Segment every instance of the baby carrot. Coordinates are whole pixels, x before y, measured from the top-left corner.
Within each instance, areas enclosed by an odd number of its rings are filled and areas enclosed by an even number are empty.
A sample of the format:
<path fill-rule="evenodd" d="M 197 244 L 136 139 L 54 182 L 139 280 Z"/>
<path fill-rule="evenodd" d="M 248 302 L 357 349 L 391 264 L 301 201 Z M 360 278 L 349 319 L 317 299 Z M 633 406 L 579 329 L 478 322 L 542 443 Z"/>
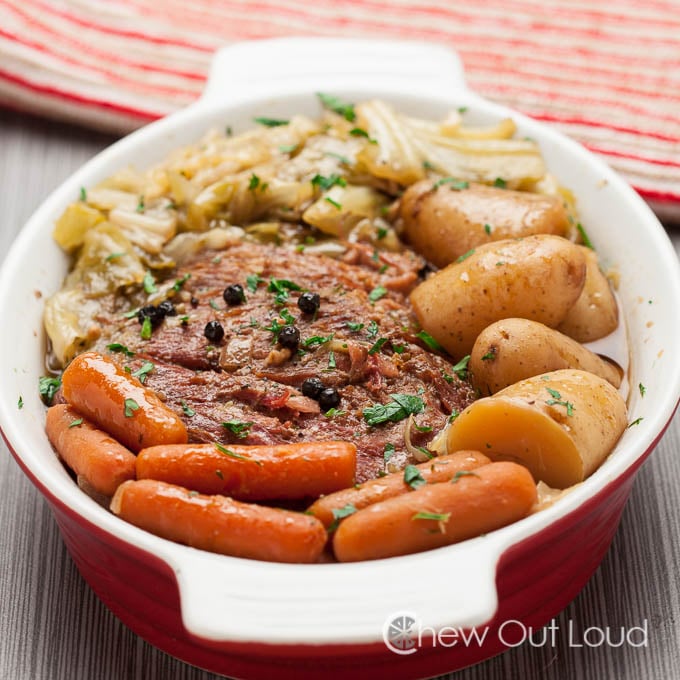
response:
<path fill-rule="evenodd" d="M 458 542 L 497 529 L 527 516 L 537 499 L 536 485 L 527 468 L 511 462 L 496 462 L 478 468 L 470 474 L 454 478 L 449 482 L 425 485 L 412 492 L 369 506 L 345 518 L 334 533 L 333 548 L 337 559 L 342 562 L 383 558 L 422 551 Z"/>
<path fill-rule="evenodd" d="M 48 408 L 46 420 L 46 431 L 48 438 L 59 455 L 74 472 L 87 480 L 95 491 L 110 497 L 122 482 L 135 478 L 135 455 L 65 403 Z"/>
<path fill-rule="evenodd" d="M 206 444 L 160 445 L 143 449 L 136 458 L 137 479 L 150 478 L 194 489 L 202 493 L 227 495 L 244 500 L 296 499 L 320 495 L 350 486 L 354 480 L 356 464 L 356 445 L 336 440 L 275 445 L 225 445 L 217 443 Z"/>
<path fill-rule="evenodd" d="M 65 400 L 80 412 L 133 451 L 138 452 L 142 447 L 168 443 L 185 443 L 188 438 L 186 428 L 179 416 L 166 406 L 154 392 L 144 386 L 111 359 L 93 352 L 88 352 L 75 357 L 62 374 L 62 390 Z"/>
<path fill-rule="evenodd" d="M 404 471 L 401 471 L 368 481 L 356 487 L 346 488 L 320 498 L 309 507 L 308 512 L 321 520 L 326 527 L 331 526 L 335 519 L 337 512 L 347 508 L 358 510 L 392 497 L 412 491 L 412 487 L 405 481 Z M 417 470 L 420 479 L 427 483 L 435 483 L 451 480 L 458 472 L 471 470 L 490 463 L 489 457 L 475 451 L 460 451 L 455 453 L 441 456 L 413 467 Z"/>
<path fill-rule="evenodd" d="M 296 563 L 310 563 L 318 561 L 326 541 L 326 530 L 317 519 L 301 513 L 241 502 L 220 495 L 202 495 L 179 486 L 149 479 L 126 482 L 119 487 L 111 502 L 111 510 L 123 519 L 158 536 L 201 549 L 231 556 L 270 561 Z"/>

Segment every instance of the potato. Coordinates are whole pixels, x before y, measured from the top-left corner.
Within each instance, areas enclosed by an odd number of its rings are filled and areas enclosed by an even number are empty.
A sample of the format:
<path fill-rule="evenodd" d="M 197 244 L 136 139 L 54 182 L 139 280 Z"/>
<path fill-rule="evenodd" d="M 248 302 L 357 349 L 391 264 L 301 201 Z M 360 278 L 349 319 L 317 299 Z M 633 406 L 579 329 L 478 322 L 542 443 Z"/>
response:
<path fill-rule="evenodd" d="M 417 318 L 424 330 L 434 337 L 453 357 L 460 358 L 469 353 L 478 334 L 490 324 L 501 319 L 512 317 L 528 318 L 554 327 L 561 323 L 578 298 L 584 285 L 586 268 L 585 259 L 580 247 L 561 237 L 552 235 L 534 235 L 519 239 L 505 240 L 480 246 L 464 259 L 437 272 L 418 286 L 410 296 Z"/>
<path fill-rule="evenodd" d="M 424 180 L 409 187 L 403 195 L 400 206 L 400 213 L 404 227 L 403 235 L 416 251 L 438 267 L 446 266 L 471 249 L 489 242 L 541 233 L 565 236 L 569 228 L 568 216 L 562 201 L 552 196 L 509 190 L 478 184 L 469 184 L 468 188 L 455 189 L 455 184 L 442 184 L 434 190 L 433 180 Z"/>
<path fill-rule="evenodd" d="M 618 389 L 621 383 L 621 371 L 613 364 L 600 357 L 573 339 L 538 322 L 517 318 L 508 318 L 492 324 L 482 331 L 475 341 L 468 366 L 474 387 L 483 395 L 490 395 L 523 379 L 560 369 L 573 368 L 591 372 L 605 379 Z"/>
<path fill-rule="evenodd" d="M 558 330 L 580 342 L 590 342 L 601 338 L 611 333 L 617 328 L 619 321 L 617 303 L 612 291 L 608 280 L 600 269 L 597 255 L 595 251 L 585 246 L 579 246 L 582 250 L 586 259 L 586 279 L 581 295 L 558 328 Z"/>
<path fill-rule="evenodd" d="M 571 369 L 564 369 L 526 379 L 502 390 L 493 396 L 480 399 L 469 406 L 454 420 L 447 434 L 447 451 L 452 452 L 464 449 L 478 449 L 494 460 L 507 460 L 521 463 L 531 471 L 536 481 L 542 481 L 552 488 L 562 489 L 582 481 L 595 471 L 614 447 L 627 425 L 627 414 L 624 400 L 617 390 L 605 380 L 588 372 Z"/>

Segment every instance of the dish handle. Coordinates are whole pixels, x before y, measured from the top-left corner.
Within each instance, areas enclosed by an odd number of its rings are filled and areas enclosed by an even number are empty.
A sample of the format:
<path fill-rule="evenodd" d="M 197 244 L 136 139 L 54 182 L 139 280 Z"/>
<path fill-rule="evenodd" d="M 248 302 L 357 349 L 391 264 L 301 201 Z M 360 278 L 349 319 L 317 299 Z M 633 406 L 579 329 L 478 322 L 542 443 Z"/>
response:
<path fill-rule="evenodd" d="M 414 96 L 433 96 L 469 92 L 465 83 L 461 60 L 455 52 L 446 46 L 415 41 L 379 40 L 311 37 L 307 38 L 282 38 L 241 42 L 218 50 L 213 59 L 207 83 L 198 105 L 212 105 L 261 97 L 273 98 L 295 92 L 320 92 L 348 91 L 364 93 L 368 96 L 373 92 L 389 89 Z"/>

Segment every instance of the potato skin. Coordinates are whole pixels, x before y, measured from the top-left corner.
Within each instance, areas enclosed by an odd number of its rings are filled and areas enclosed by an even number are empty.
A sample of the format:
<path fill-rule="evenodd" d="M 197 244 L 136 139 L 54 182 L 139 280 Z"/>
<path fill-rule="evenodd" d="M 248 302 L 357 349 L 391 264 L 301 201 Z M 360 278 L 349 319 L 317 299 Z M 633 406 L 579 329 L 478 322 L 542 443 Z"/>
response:
<path fill-rule="evenodd" d="M 621 395 L 610 383 L 588 372 L 571 369 L 564 369 L 522 380 L 490 397 L 480 399 L 469 406 L 454 420 L 447 434 L 447 450 L 453 451 L 463 448 L 477 448 L 493 460 L 507 460 L 521 463 L 531 471 L 536 481 L 543 481 L 550 487 L 562 489 L 582 481 L 596 470 L 613 449 L 627 425 L 626 405 Z"/>
<path fill-rule="evenodd" d="M 401 200 L 400 213 L 404 227 L 403 235 L 413 248 L 437 267 L 444 267 L 471 249 L 490 242 L 542 233 L 564 236 L 568 233 L 569 226 L 568 215 L 562 202 L 557 197 L 510 190 L 472 183 L 466 189 L 454 190 L 444 184 L 435 189 L 433 181 L 428 179 L 417 183 L 407 189 Z"/>
<path fill-rule="evenodd" d="M 619 321 L 618 306 L 609 282 L 599 267 L 598 257 L 595 251 L 585 246 L 579 246 L 582 250 L 586 259 L 586 278 L 582 293 L 563 321 L 558 327 L 559 331 L 573 338 L 579 342 L 589 342 L 600 339 L 611 333 L 617 328 Z"/>
<path fill-rule="evenodd" d="M 495 322 L 482 331 L 475 341 L 468 366 L 474 387 L 482 395 L 491 395 L 523 379 L 561 369 L 573 368 L 591 372 L 605 379 L 618 389 L 621 383 L 621 372 L 615 365 L 602 358 L 571 338 L 538 322 L 519 318 L 511 318 Z"/>
<path fill-rule="evenodd" d="M 581 293 L 585 279 L 585 258 L 579 247 L 562 237 L 551 235 L 533 235 L 520 239 L 505 240 L 480 246 L 462 261 L 454 263 L 434 274 L 415 289 L 410 297 L 416 316 L 423 329 L 431 335 L 456 359 L 469 354 L 479 333 L 490 324 L 503 318 L 518 317 L 532 319 L 553 327 L 560 324 Z"/>

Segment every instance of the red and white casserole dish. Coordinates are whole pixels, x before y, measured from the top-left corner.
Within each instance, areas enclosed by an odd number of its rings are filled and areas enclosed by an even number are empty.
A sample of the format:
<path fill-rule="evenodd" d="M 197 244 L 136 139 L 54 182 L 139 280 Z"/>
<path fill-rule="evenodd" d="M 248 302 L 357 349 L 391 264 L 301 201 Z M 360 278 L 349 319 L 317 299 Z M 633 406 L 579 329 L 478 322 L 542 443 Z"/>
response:
<path fill-rule="evenodd" d="M 483 100 L 466 89 L 457 57 L 446 48 L 414 43 L 313 39 L 285 39 L 240 44 L 218 52 L 205 94 L 194 106 L 131 134 L 86 164 L 47 199 L 20 233 L 0 272 L 0 424 L 5 440 L 24 471 L 48 500 L 67 546 L 82 575 L 110 609 L 137 634 L 175 657 L 212 671 L 239 678 L 398 678 L 428 677 L 473 664 L 504 650 L 496 630 L 511 618 L 536 629 L 550 620 L 575 597 L 600 563 L 610 544 L 639 466 L 651 452 L 673 415 L 680 393 L 680 270 L 675 252 L 657 219 L 635 192 L 601 162 L 578 145 L 538 123 Z M 545 510 L 498 531 L 456 545 L 409 556 L 360 563 L 297 565 L 258 562 L 206 553 L 161 539 L 115 517 L 78 489 L 48 443 L 44 430 L 44 407 L 37 392 L 38 379 L 44 372 L 45 338 L 41 320 L 45 298 L 60 287 L 69 261 L 51 237 L 54 221 L 83 186 L 92 186 L 126 165 L 145 167 L 162 159 L 171 149 L 194 141 L 213 125 L 248 129 L 254 116 L 286 117 L 296 113 L 315 115 L 320 109 L 314 93 L 321 90 L 354 101 L 378 97 L 411 114 L 435 119 L 458 107 L 467 107 L 466 120 L 483 125 L 511 115 L 522 135 L 538 140 L 549 170 L 576 195 L 580 217 L 603 261 L 620 271 L 619 295 L 630 349 L 629 384 L 646 386 L 646 394 L 630 389 L 629 420 L 643 419 L 626 431 L 612 455 L 590 478 Z M 490 626 L 483 645 L 426 645 L 411 655 L 395 655 L 383 642 L 383 626 L 399 612 L 413 612 L 424 626 L 463 628 Z"/>

